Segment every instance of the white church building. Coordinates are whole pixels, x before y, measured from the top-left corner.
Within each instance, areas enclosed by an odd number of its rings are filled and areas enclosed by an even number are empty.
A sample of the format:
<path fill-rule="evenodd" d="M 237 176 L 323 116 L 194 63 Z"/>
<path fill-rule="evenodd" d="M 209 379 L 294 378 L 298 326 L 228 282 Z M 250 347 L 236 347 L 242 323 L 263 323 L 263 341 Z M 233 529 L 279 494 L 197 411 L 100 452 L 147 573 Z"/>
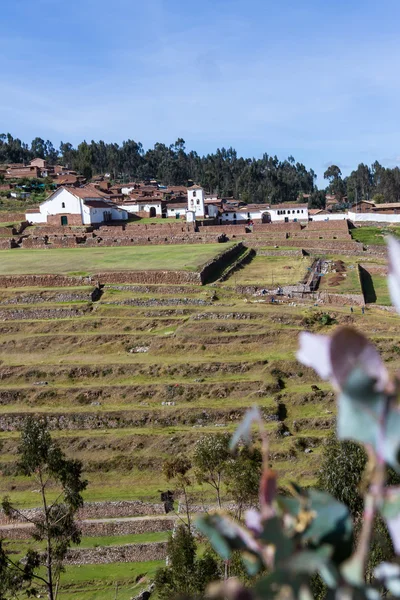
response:
<path fill-rule="evenodd" d="M 66 226 L 89 225 L 99 224 L 112 221 L 125 221 L 129 218 L 127 211 L 119 208 L 100 192 L 90 186 L 80 188 L 71 188 L 61 187 L 53 193 L 41 204 L 38 209 L 27 210 L 26 215 L 26 220 L 34 224 L 46 224 Z"/>
<path fill-rule="evenodd" d="M 248 204 L 223 202 L 220 198 L 211 198 L 205 199 L 204 189 L 196 185 L 188 189 L 187 221 L 193 221 L 197 219 L 212 218 L 219 218 L 219 222 L 222 224 L 248 223 L 250 221 L 260 221 L 265 223 L 274 222 L 307 222 L 309 217 L 307 204 L 289 203 L 285 203 L 276 205 L 264 204 Z"/>

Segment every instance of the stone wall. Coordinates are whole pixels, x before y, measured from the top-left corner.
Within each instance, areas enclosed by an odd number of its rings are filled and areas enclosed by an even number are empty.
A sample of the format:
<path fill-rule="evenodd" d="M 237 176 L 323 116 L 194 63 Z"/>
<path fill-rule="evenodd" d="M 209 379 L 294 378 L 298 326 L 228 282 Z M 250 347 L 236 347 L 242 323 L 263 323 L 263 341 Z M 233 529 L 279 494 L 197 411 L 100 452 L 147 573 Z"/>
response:
<path fill-rule="evenodd" d="M 9 238 L 11 239 L 0 239 L 0 249 L 2 250 L 6 250 L 14 248 L 17 246 L 16 242 L 14 238 Z"/>
<path fill-rule="evenodd" d="M 10 225 L 10 227 L 0 227 L 0 236 L 7 236 L 11 237 L 13 233 L 13 229 Z"/>
<path fill-rule="evenodd" d="M 320 231 L 327 230 L 337 230 L 348 231 L 348 220 L 343 220 L 333 221 L 329 221 L 312 221 L 307 224 L 307 230 L 311 231 L 312 230 L 316 230 Z"/>
<path fill-rule="evenodd" d="M 218 272 L 222 270 L 238 257 L 241 252 L 243 252 L 244 246 L 240 241 L 239 243 L 218 255 L 211 260 L 204 266 L 200 272 L 201 283 L 203 284 L 214 277 Z"/>
<path fill-rule="evenodd" d="M 0 276 L 0 286 L 4 288 L 33 287 L 58 287 L 81 286 L 89 285 L 97 279 L 89 277 L 71 277 L 60 275 L 50 275 L 44 274 L 42 275 L 6 275 Z"/>
<path fill-rule="evenodd" d="M 301 247 L 305 249 L 312 248 L 316 248 L 322 250 L 328 250 L 337 254 L 344 250 L 358 250 L 359 254 L 363 252 L 363 245 L 357 242 L 353 241 L 341 241 L 337 240 L 333 241 L 325 240 L 304 240 L 301 239 L 297 240 L 285 240 L 281 245 L 288 246 L 294 246 Z"/>
<path fill-rule="evenodd" d="M 64 226 L 54 226 L 47 225 L 43 226 L 36 226 L 32 227 L 29 231 L 33 234 L 38 237 L 42 236 L 61 235 L 61 236 L 70 235 L 72 236 L 81 235 L 85 233 L 93 232 L 94 228 L 91 226 L 79 226 L 74 227 Z"/>
<path fill-rule="evenodd" d="M 217 243 L 223 241 L 220 237 L 221 234 L 203 235 L 195 233 L 186 233 L 174 234 L 168 233 L 164 237 L 149 235 L 145 237 L 141 236 L 129 237 L 125 235 L 119 237 L 119 234 L 114 237 L 104 237 L 82 234 L 60 236 L 56 235 L 23 237 L 22 244 L 22 248 L 48 249 L 57 248 L 72 248 L 78 245 L 88 247 L 109 246 L 135 246 L 181 244 Z"/>
<path fill-rule="evenodd" d="M 288 223 L 271 223 L 267 224 L 259 223 L 255 223 L 253 226 L 253 233 L 264 232 L 272 233 L 275 232 L 288 232 L 301 231 L 302 227 L 301 223 L 297 222 L 292 222 Z"/>
<path fill-rule="evenodd" d="M 291 256 L 302 257 L 303 255 L 301 248 L 300 250 L 296 249 L 297 250 L 257 250 L 257 255 L 260 256 Z M 247 247 L 247 242 L 246 245 Z"/>
<path fill-rule="evenodd" d="M 364 296 L 361 294 L 337 294 L 325 291 L 319 291 L 317 298 L 317 302 L 322 302 L 324 303 L 342 306 L 364 306 Z"/>
<path fill-rule="evenodd" d="M 150 542 L 152 543 L 133 544 L 129 544 L 121 546 L 107 546 L 87 549 L 83 548 L 69 549 L 65 561 L 65 565 L 101 564 L 139 562 L 143 562 L 161 560 L 165 559 L 167 555 L 167 542 Z"/>
<path fill-rule="evenodd" d="M 68 225 L 72 225 L 79 226 L 83 225 L 82 216 L 78 214 L 61 213 L 56 215 L 47 215 L 47 223 L 50 225 L 61 226 L 61 217 L 63 216 L 67 217 Z"/>
<path fill-rule="evenodd" d="M 7 212 L 0 211 L 0 222 L 20 222 L 25 220 L 25 213 Z"/>
<path fill-rule="evenodd" d="M 365 263 L 361 264 L 360 262 L 359 267 L 363 268 L 367 271 L 372 274 L 376 274 L 386 276 L 388 275 L 388 265 L 383 265 L 371 263 Z"/>
<path fill-rule="evenodd" d="M 120 520 L 104 521 L 84 521 L 79 523 L 79 527 L 84 537 L 104 537 L 150 533 L 157 532 L 172 531 L 176 518 L 160 518 L 130 519 L 124 516 Z M 9 525 L 0 525 L 0 537 L 5 539 L 14 540 L 21 540 L 28 539 L 32 534 L 34 527 L 29 525 L 21 527 Z"/>
<path fill-rule="evenodd" d="M 245 225 L 241 224 L 242 225 L 217 225 L 203 226 L 199 227 L 199 233 L 210 232 L 214 232 L 222 233 L 228 236 L 231 235 L 246 235 L 248 232 Z"/>
<path fill-rule="evenodd" d="M 138 271 L 102 272 L 86 277 L 71 277 L 60 275 L 6 275 L 0 276 L 0 286 L 5 288 L 30 287 L 55 287 L 84 286 L 99 281 L 103 284 L 130 283 L 149 284 L 165 284 L 169 285 L 180 284 L 190 284 L 201 285 L 202 281 L 201 274 L 197 272 L 175 271 L 150 271 Z"/>
<path fill-rule="evenodd" d="M 124 231 L 126 231 L 128 235 L 134 234 L 134 235 L 142 233 L 147 234 L 152 233 L 156 235 L 161 235 L 182 232 L 193 232 L 195 229 L 195 224 L 178 221 L 173 223 L 152 223 L 148 224 L 134 223 L 127 223 L 121 226 Z M 104 231 L 106 225 L 99 228 L 100 232 Z M 114 229 L 114 227 L 110 227 L 107 229 Z"/>
<path fill-rule="evenodd" d="M 177 406 L 173 407 L 168 410 L 144 410 L 134 409 L 101 411 L 97 412 L 89 411 L 82 411 L 71 413 L 56 412 L 46 413 L 49 430 L 69 430 L 73 431 L 84 430 L 108 429 L 113 430 L 118 429 L 149 426 L 156 424 L 160 427 L 167 427 L 172 426 L 215 423 L 222 419 L 228 419 L 233 422 L 240 421 L 245 411 L 244 407 L 227 411 L 218 407 L 211 408 L 206 412 L 193 406 L 183 413 L 177 401 Z M 0 416 L 0 431 L 14 431 L 21 430 L 26 420 L 26 413 L 22 411 L 2 412 Z M 21 396 L 21 389 L 1 391 L 4 405 L 11 397 L 17 398 Z M 179 400 L 186 395 L 190 397 L 195 397 L 195 393 L 199 393 L 198 387 L 191 388 L 182 386 L 182 392 L 179 396 Z M 214 390 L 212 386 L 202 393 L 211 397 Z M 251 384 L 243 385 L 243 393 L 247 392 Z M 148 391 L 145 397 L 149 397 Z"/>
<path fill-rule="evenodd" d="M 107 519 L 126 517 L 133 517 L 155 515 L 161 516 L 165 514 L 164 504 L 156 503 L 144 502 L 137 500 L 131 501 L 116 501 L 94 502 L 85 502 L 83 507 L 78 511 L 77 516 L 78 520 Z M 39 508 L 34 508 L 30 509 L 23 509 L 19 512 L 24 516 L 31 519 L 37 517 L 41 512 Z M 14 522 L 7 517 L 0 508 L 0 526 L 6 526 Z"/>

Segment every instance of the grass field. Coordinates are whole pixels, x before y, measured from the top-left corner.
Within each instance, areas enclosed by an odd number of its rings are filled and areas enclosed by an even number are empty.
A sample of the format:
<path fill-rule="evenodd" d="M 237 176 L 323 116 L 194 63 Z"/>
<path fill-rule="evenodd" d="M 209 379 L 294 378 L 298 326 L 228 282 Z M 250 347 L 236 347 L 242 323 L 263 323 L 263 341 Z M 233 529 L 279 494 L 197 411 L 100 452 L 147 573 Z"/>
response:
<path fill-rule="evenodd" d="M 62 600 L 109 600 L 116 597 L 120 600 L 129 600 L 140 592 L 146 582 L 150 582 L 157 569 L 164 565 L 164 561 L 153 561 L 141 563 L 120 563 L 67 567 L 65 573 L 61 576 L 60 592 L 58 597 Z M 139 579 L 145 582 L 136 581 Z"/>
<path fill-rule="evenodd" d="M 337 255 L 338 256 L 330 256 L 326 257 L 331 261 L 331 267 L 328 273 L 322 277 L 319 286 L 322 291 L 326 291 L 334 293 L 355 294 L 361 294 L 362 292 L 357 269 L 357 260 L 352 257 L 349 257 Z M 335 266 L 338 261 L 344 264 L 344 273 L 335 273 Z"/>
<path fill-rule="evenodd" d="M 260 256 L 255 257 L 249 264 L 235 273 L 233 277 L 235 283 L 242 285 L 255 285 L 269 287 L 281 285 L 297 284 L 303 278 L 311 261 L 306 259 L 288 256 Z M 232 278 L 226 282 L 227 286 L 232 284 Z"/>
<path fill-rule="evenodd" d="M 360 226 L 356 228 L 350 230 L 353 239 L 364 244 L 381 245 L 385 245 L 385 237 L 388 235 L 393 235 L 400 238 L 400 227 L 394 225 L 378 226 Z"/>
<path fill-rule="evenodd" d="M 0 436 L 0 497 L 7 495 L 21 507 L 35 506 L 39 503 L 36 484 L 15 472 L 19 432 L 12 425 L 20 413 L 60 417 L 52 433 L 67 454 L 83 461 L 85 478 L 90 481 L 84 498 L 91 501 L 136 500 L 159 502 L 160 491 L 171 485 L 162 478 L 162 463 L 166 457 L 181 453 L 191 455 L 196 440 L 205 433 L 233 432 L 247 409 L 257 403 L 262 408 L 270 441 L 271 462 L 279 475 L 279 484 L 285 486 L 290 479 L 311 486 L 320 467 L 325 437 L 333 426 L 336 408 L 330 387 L 295 360 L 299 332 L 305 328 L 328 335 L 332 328 L 323 326 L 315 312 L 328 311 L 339 324 L 352 324 L 372 336 L 393 372 L 400 367 L 398 316 L 383 310 L 368 308 L 364 316 L 357 310 L 350 316 L 348 307 L 272 305 L 256 296 L 237 294 L 236 283 L 265 286 L 299 282 L 307 271 L 310 259 L 258 256 L 223 283 L 205 287 L 185 286 L 106 286 L 99 302 L 64 300 L 59 289 L 0 289 L 0 419 L 4 419 Z M 140 259 L 141 248 L 115 248 L 93 250 L 3 251 L 0 258 L 17 256 L 18 269 L 28 268 L 20 263 L 25 252 L 31 262 L 30 272 L 38 272 L 45 259 L 51 272 L 104 271 L 112 256 L 115 271 L 125 268 L 178 268 L 193 268 L 227 246 L 146 247 Z M 94 565 L 68 568 L 61 581 L 61 600 L 105 600 L 113 597 L 118 584 L 118 600 L 128 600 L 141 589 L 136 577 L 145 573 L 150 579 L 161 562 L 132 564 Z M 83 547 L 164 540 L 165 532 L 113 537 L 83 538 Z M 346 263 L 346 278 L 331 291 L 360 291 L 355 267 L 359 257 L 334 257 Z M 211 488 L 194 484 L 192 492 L 198 501 L 215 499 Z M 372 275 L 379 302 L 387 296 L 384 277 Z M 74 308 L 74 312 L 61 318 L 49 310 Z M 1 273 L 12 271 L 0 261 Z M 131 266 L 132 254 L 141 266 Z M 80 287 L 68 292 L 89 291 Z M 49 488 L 51 499 L 56 491 Z"/>
<path fill-rule="evenodd" d="M 180 270 L 195 271 L 214 256 L 226 249 L 233 244 L 202 244 L 198 245 L 146 246 L 87 248 L 77 248 L 42 250 L 6 250 L 0 251 L 0 275 L 23 274 L 70 274 L 87 275 L 102 271 L 145 270 Z"/>

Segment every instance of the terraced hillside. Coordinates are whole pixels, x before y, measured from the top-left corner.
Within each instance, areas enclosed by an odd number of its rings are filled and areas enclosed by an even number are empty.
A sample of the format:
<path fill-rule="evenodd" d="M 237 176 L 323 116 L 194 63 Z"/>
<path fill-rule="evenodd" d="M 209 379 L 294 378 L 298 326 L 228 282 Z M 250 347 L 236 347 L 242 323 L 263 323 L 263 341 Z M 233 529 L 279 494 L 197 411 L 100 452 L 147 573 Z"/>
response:
<path fill-rule="evenodd" d="M 314 482 L 319 466 L 323 440 L 333 423 L 335 415 L 334 396 L 328 385 L 315 380 L 314 374 L 295 362 L 298 332 L 306 328 L 326 332 L 318 313 L 326 310 L 340 323 L 352 323 L 369 333 L 394 369 L 400 365 L 397 316 L 390 312 L 371 307 L 363 317 L 359 309 L 351 315 L 348 307 L 316 307 L 312 305 L 270 303 L 268 299 L 243 292 L 241 283 L 257 282 L 257 265 L 262 267 L 269 282 L 268 257 L 259 257 L 264 260 L 251 262 L 225 282 L 201 287 L 197 285 L 158 285 L 120 284 L 106 285 L 98 302 L 91 301 L 93 286 L 14 288 L 0 290 L 0 440 L 2 444 L 0 495 L 9 494 L 18 505 L 26 508 L 38 505 L 37 493 L 28 481 L 14 474 L 19 429 L 27 413 L 45 414 L 66 454 L 82 459 L 89 484 L 86 494 L 87 502 L 102 502 L 103 517 L 112 517 L 109 501 L 160 502 L 160 490 L 167 488 L 161 474 L 162 461 L 177 452 L 191 453 L 195 440 L 205 432 L 233 431 L 248 407 L 256 403 L 261 407 L 271 439 L 271 461 L 280 474 L 282 484 L 293 478 L 306 485 Z M 136 575 L 153 572 L 159 562 L 149 561 L 139 564 L 68 567 L 62 583 L 61 599 L 107 598 L 99 590 L 120 581 L 119 600 L 131 597 L 137 587 Z M 165 540 L 168 523 L 139 535 L 137 525 L 113 540 L 108 529 L 95 543 L 102 545 Z M 306 273 L 311 260 L 275 261 L 269 262 L 276 281 L 285 276 L 285 283 L 297 283 Z M 196 487 L 197 499 L 212 499 L 206 488 Z M 95 544 L 88 531 L 83 542 L 84 547 Z"/>

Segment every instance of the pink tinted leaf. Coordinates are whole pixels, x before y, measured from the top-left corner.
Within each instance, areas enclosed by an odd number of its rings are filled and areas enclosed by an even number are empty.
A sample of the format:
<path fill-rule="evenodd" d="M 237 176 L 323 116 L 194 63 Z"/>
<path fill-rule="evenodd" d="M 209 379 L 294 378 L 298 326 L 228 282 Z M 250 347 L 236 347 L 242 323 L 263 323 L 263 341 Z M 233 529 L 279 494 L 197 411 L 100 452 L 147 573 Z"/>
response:
<path fill-rule="evenodd" d="M 388 373 L 375 346 L 365 337 L 354 329 L 348 327 L 344 327 L 337 330 L 333 336 L 330 345 L 330 362 L 332 366 L 332 374 L 334 382 L 339 388 L 343 388 L 353 370 L 358 367 L 366 374 L 376 381 L 376 389 L 380 391 L 384 389 L 388 382 Z"/>
<path fill-rule="evenodd" d="M 247 510 L 245 514 L 245 523 L 247 528 L 255 533 L 261 533 L 262 530 L 261 515 L 256 509 L 250 508 L 252 509 Z"/>
<path fill-rule="evenodd" d="M 393 544 L 396 554 L 399 555 L 400 553 L 400 512 L 397 516 L 385 519 L 388 527 L 388 528 Z"/>
<path fill-rule="evenodd" d="M 312 367 L 322 379 L 326 380 L 331 377 L 332 370 L 330 360 L 330 352 L 329 352 L 331 340 L 329 336 L 312 334 L 308 332 L 301 332 L 299 338 L 300 345 L 297 354 L 297 359 L 303 364 L 308 367 Z"/>
<path fill-rule="evenodd" d="M 261 511 L 263 519 L 269 518 L 275 514 L 272 504 L 275 498 L 277 490 L 277 473 L 271 469 L 264 469 L 261 477 L 260 486 L 260 501 Z"/>
<path fill-rule="evenodd" d="M 237 446 L 241 439 L 247 443 L 251 443 L 251 428 L 254 422 L 262 422 L 262 418 L 258 407 L 254 406 L 246 411 L 245 415 L 242 421 L 234 433 L 231 439 L 230 445 L 230 449 L 233 450 Z"/>
<path fill-rule="evenodd" d="M 400 244 L 393 236 L 388 236 L 388 245 L 389 265 L 388 286 L 392 302 L 398 312 L 400 313 Z"/>
<path fill-rule="evenodd" d="M 396 554 L 400 554 L 400 487 L 387 487 L 385 490 L 385 497 L 380 509 L 382 515 L 386 521 Z"/>

